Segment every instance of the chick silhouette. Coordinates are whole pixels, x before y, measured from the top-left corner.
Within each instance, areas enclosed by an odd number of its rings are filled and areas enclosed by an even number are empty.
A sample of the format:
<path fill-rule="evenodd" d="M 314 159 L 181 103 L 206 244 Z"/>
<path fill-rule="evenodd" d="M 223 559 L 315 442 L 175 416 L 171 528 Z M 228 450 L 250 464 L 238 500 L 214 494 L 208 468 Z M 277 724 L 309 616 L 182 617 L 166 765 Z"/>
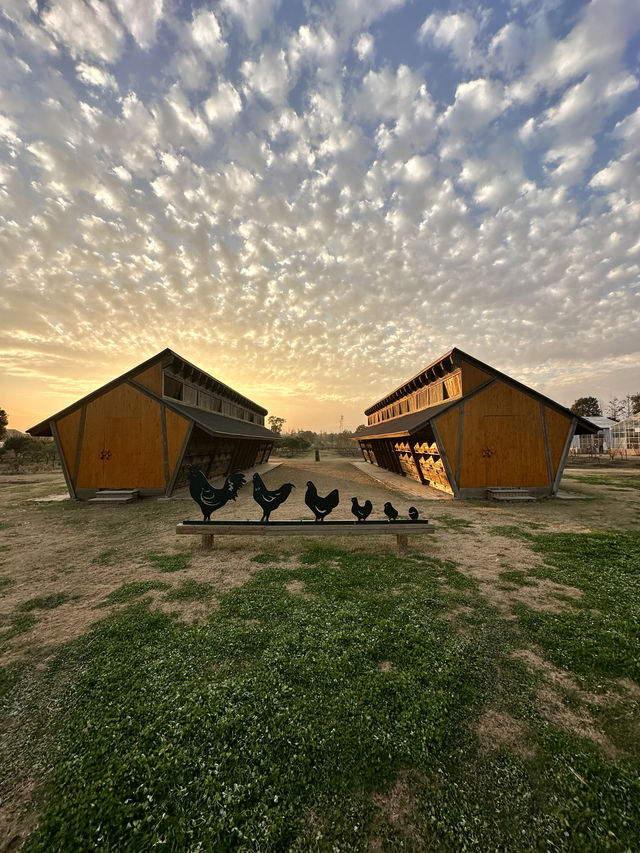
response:
<path fill-rule="evenodd" d="M 417 508 L 413 506 L 409 508 L 408 513 L 409 516 L 412 521 L 416 521 L 417 520 L 419 516 L 419 512 Z"/>
<path fill-rule="evenodd" d="M 390 521 L 395 521 L 398 517 L 398 511 L 394 508 L 390 502 L 386 502 L 384 505 L 384 513 Z"/>
<path fill-rule="evenodd" d="M 361 521 L 365 521 L 371 513 L 373 508 L 370 500 L 366 500 L 363 506 L 359 505 L 356 497 L 352 497 L 352 512 L 359 522 Z"/>

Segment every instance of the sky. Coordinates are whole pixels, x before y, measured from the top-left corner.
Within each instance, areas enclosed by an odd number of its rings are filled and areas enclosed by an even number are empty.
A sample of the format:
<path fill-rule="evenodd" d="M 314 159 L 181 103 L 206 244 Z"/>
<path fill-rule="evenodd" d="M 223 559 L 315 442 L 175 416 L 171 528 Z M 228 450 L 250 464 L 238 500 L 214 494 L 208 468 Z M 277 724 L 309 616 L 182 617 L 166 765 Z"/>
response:
<path fill-rule="evenodd" d="M 640 391 L 640 0 L 516 0 L 509 2 L 422 2 L 406 0 L 193 0 L 0 0 L 0 407 L 8 411 L 11 427 L 24 430 L 167 347 L 285 419 L 285 430 L 354 428 L 365 421 L 364 409 L 455 346 L 565 405 L 590 394 L 606 401 Z"/>

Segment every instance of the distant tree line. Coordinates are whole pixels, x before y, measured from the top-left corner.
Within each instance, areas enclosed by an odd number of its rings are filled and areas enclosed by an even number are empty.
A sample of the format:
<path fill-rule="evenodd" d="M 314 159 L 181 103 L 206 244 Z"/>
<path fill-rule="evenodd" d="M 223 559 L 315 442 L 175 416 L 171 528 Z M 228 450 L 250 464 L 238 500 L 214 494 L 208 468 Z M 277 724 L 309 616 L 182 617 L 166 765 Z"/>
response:
<path fill-rule="evenodd" d="M 16 430 L 8 429 L 9 418 L 5 410 L 0 408 L 0 441 L 2 445 L 0 449 L 0 463 L 15 473 L 22 471 L 26 466 L 38 469 L 48 469 L 58 467 L 59 459 L 53 438 L 34 438 Z"/>
<path fill-rule="evenodd" d="M 296 456 L 314 449 L 334 450 L 343 455 L 360 456 L 359 446 L 352 439 L 367 429 L 364 424 L 360 425 L 353 431 L 345 430 L 341 432 L 318 432 L 311 430 L 300 430 L 284 433 L 283 429 L 286 419 L 270 415 L 267 420 L 270 428 L 280 439 L 274 447 L 274 455 Z"/>
<path fill-rule="evenodd" d="M 640 392 L 635 394 L 629 395 L 621 399 L 616 397 L 608 402 L 605 409 L 606 416 L 612 420 L 618 421 L 632 415 L 640 413 Z M 603 409 L 598 399 L 593 396 L 586 396 L 577 399 L 570 408 L 573 413 L 583 417 L 599 417 L 603 416 Z"/>

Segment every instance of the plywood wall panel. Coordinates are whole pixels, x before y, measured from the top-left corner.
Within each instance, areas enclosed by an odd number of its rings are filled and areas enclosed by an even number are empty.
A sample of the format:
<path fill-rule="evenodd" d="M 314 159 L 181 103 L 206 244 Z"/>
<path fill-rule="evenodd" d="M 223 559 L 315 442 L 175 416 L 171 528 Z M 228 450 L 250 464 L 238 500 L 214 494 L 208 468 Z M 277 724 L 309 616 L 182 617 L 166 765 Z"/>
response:
<path fill-rule="evenodd" d="M 439 416 L 435 421 L 439 435 L 444 446 L 440 449 L 446 454 L 450 469 L 455 476 L 457 457 L 458 435 L 458 429 L 460 414 L 460 407 L 456 406 Z"/>
<path fill-rule="evenodd" d="M 462 361 L 462 394 L 466 395 L 476 388 L 490 380 L 493 376 L 485 372 L 465 361 Z"/>
<path fill-rule="evenodd" d="M 132 377 L 134 381 L 150 390 L 154 393 L 160 396 L 162 395 L 162 365 L 157 363 L 146 370 Z"/>
<path fill-rule="evenodd" d="M 570 427 L 572 419 L 545 405 L 545 414 L 547 425 L 547 429 L 552 466 L 554 478 L 557 474 L 563 451 Z"/>
<path fill-rule="evenodd" d="M 164 461 L 160 403 L 132 387 L 123 383 L 87 405 L 77 484 L 77 488 L 165 488 Z"/>
<path fill-rule="evenodd" d="M 507 487 L 549 487 L 549 479 L 539 401 L 498 380 L 486 389 L 465 401 L 463 438 L 460 465 L 460 488 Z"/>
<path fill-rule="evenodd" d="M 73 481 L 75 470 L 76 455 L 78 436 L 81 417 L 81 407 L 73 412 L 55 422 L 60 442 L 61 448 L 69 475 Z"/>
<path fill-rule="evenodd" d="M 168 409 L 166 409 L 166 418 L 167 453 L 170 478 L 172 477 L 177 463 L 179 454 L 188 430 L 190 422 L 185 418 Z"/>

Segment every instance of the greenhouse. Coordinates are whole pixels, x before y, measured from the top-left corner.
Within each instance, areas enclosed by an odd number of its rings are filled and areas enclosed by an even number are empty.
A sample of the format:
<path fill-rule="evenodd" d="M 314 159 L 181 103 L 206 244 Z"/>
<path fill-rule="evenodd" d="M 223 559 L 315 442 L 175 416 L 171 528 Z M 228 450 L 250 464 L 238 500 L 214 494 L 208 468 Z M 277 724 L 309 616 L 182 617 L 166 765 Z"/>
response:
<path fill-rule="evenodd" d="M 640 454 L 640 413 L 637 413 L 616 424 L 611 427 L 611 442 L 613 450 L 624 450 L 629 451 L 635 454 Z"/>

